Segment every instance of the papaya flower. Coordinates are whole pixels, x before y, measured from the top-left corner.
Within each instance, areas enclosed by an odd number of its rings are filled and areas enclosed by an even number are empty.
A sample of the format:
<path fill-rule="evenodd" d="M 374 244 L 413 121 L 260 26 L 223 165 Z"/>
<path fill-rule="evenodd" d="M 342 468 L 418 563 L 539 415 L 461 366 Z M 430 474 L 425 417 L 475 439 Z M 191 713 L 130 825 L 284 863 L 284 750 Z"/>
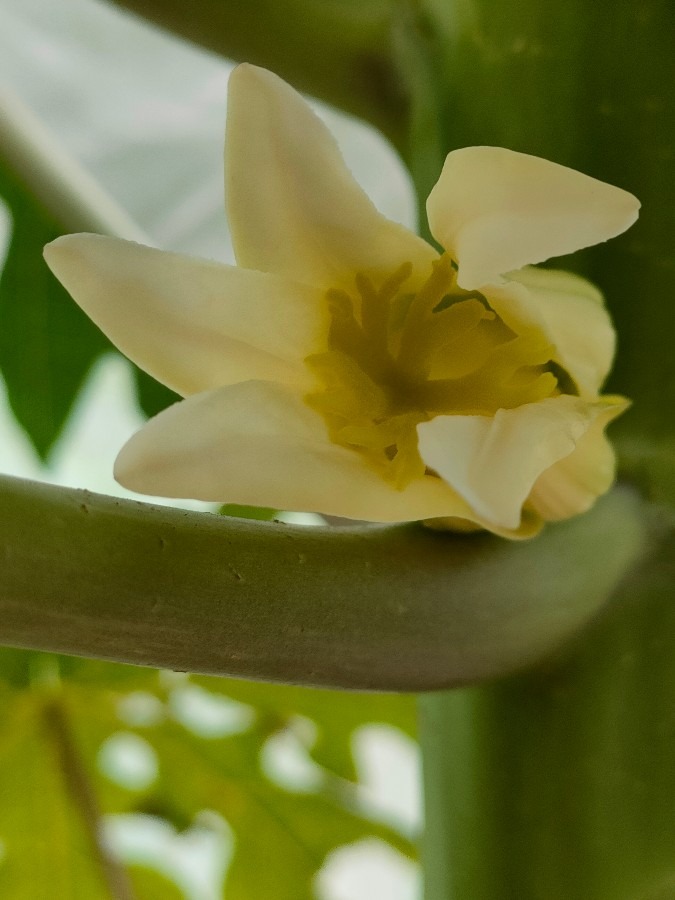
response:
<path fill-rule="evenodd" d="M 442 251 L 379 213 L 350 174 L 329 131 L 298 93 L 271 72 L 241 64 L 230 79 L 225 163 L 227 205 L 237 267 L 169 252 L 114 238 L 86 234 L 63 236 L 45 248 L 47 263 L 75 300 L 125 355 L 185 398 L 151 420 L 120 450 L 114 473 L 122 484 L 140 493 L 308 511 L 377 522 L 429 520 L 440 529 L 486 529 L 509 538 L 532 537 L 547 520 L 560 520 L 585 511 L 613 483 L 615 460 L 604 427 L 628 406 L 624 398 L 599 394 L 614 354 L 615 334 L 598 289 L 578 276 L 532 265 L 613 238 L 634 223 L 640 203 L 629 193 L 552 162 L 497 147 L 471 147 L 450 152 L 427 202 L 429 229 Z"/>

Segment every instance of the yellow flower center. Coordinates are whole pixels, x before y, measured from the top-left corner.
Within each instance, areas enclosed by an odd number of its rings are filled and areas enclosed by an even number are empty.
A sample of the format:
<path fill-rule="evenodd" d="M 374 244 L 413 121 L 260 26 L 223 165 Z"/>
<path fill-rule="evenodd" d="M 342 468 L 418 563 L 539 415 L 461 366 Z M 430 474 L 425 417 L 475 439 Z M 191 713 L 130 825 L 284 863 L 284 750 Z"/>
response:
<path fill-rule="evenodd" d="M 333 442 L 362 453 L 401 489 L 425 472 L 425 465 L 418 452 L 417 425 L 438 415 L 492 415 L 500 408 L 513 408 L 543 399 L 561 391 L 551 362 L 552 346 L 536 332 L 518 336 L 502 322 L 480 293 L 464 291 L 456 285 L 456 266 L 446 254 L 433 264 L 430 276 L 416 293 L 406 292 L 405 285 L 412 273 L 412 264 L 405 263 L 377 287 L 365 274 L 356 274 L 354 294 L 334 288 L 326 293 L 330 316 L 327 350 L 305 359 L 323 387 L 306 398 L 309 405 L 324 417 Z"/>

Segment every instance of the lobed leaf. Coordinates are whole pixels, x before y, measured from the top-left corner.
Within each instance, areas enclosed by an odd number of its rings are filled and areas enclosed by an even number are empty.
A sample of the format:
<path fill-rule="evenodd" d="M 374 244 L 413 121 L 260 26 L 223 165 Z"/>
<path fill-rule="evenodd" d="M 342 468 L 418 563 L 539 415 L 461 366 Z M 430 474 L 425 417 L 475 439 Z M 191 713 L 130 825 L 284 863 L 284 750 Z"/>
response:
<path fill-rule="evenodd" d="M 0 741 L 0 838 L 4 844 L 6 865 L 0 864 L 0 891 L 27 900 L 42 895 L 44 872 L 58 866 L 55 896 L 107 900 L 108 895 L 90 848 L 91 836 L 83 829 L 81 811 L 74 805 L 45 710 L 54 691 L 67 717 L 72 741 L 101 815 L 140 813 L 165 820 L 180 832 L 192 826 L 206 809 L 221 815 L 235 832 L 235 849 L 227 880 L 227 899 L 293 900 L 314 897 L 312 884 L 327 855 L 339 846 L 377 836 L 410 858 L 416 856 L 412 843 L 393 828 L 371 818 L 363 809 L 355 787 L 349 740 L 355 728 L 370 721 L 387 721 L 411 731 L 414 725 L 412 699 L 271 686 L 201 677 L 193 681 L 256 707 L 257 715 L 246 730 L 224 737 L 206 737 L 177 721 L 171 696 L 187 682 L 151 670 L 5 649 L 0 654 L 0 706 L 4 713 Z M 328 764 L 313 789 L 296 792 L 271 783 L 261 767 L 261 752 L 269 736 L 285 726 L 289 715 L 311 716 L 329 742 L 315 756 Z M 154 750 L 159 762 L 159 777 L 140 789 L 109 777 L 100 765 L 101 749 L 110 739 L 133 735 Z M 127 870 L 138 900 L 175 895 L 176 887 L 153 870 Z M 125 702 L 140 694 L 155 701 L 155 716 L 142 723 L 125 713 Z M 52 841 L 44 817 L 58 817 L 59 839 Z M 88 863 L 87 872 L 68 862 L 71 857 Z M 42 768 L 39 780 L 30 783 L 38 760 Z M 30 878 L 26 878 L 28 854 L 33 860 Z"/>

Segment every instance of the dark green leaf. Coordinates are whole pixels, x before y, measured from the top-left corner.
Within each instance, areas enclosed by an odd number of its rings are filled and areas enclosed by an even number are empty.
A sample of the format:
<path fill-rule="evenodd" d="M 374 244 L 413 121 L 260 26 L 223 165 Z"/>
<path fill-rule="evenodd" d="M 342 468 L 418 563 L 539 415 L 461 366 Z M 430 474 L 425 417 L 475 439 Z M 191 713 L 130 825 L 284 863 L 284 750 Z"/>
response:
<path fill-rule="evenodd" d="M 41 255 L 44 245 L 65 232 L 86 231 L 142 239 L 140 231 L 84 171 L 68 156 L 49 133 L 15 97 L 4 93 L 0 120 L 0 198 L 7 206 L 13 222 L 8 254 L 0 276 L 0 369 L 7 384 L 10 406 L 41 456 L 45 458 L 58 436 L 90 368 L 103 351 L 112 350 L 111 344 L 82 312 L 48 270 Z M 140 404 L 151 415 L 174 400 L 173 394 L 144 375 L 138 375 Z"/>
<path fill-rule="evenodd" d="M 83 381 L 97 356 L 110 346 L 106 338 L 80 310 L 48 270 L 42 258 L 42 247 L 61 233 L 59 226 L 43 208 L 0 162 L 0 195 L 8 205 L 12 215 L 13 229 L 8 255 L 0 276 L 0 365 L 7 387 L 10 405 L 20 423 L 24 427 L 41 456 L 45 457 L 58 436 Z"/>
<path fill-rule="evenodd" d="M 180 399 L 178 395 L 143 371 L 134 366 L 134 374 L 139 404 L 143 412 L 150 418 Z"/>

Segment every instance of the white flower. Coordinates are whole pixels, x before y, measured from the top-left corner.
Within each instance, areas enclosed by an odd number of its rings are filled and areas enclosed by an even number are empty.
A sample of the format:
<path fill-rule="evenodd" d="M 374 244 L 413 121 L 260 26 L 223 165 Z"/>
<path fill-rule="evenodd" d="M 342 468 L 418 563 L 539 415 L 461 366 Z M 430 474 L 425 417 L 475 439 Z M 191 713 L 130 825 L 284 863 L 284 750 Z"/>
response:
<path fill-rule="evenodd" d="M 447 527 L 482 527 L 513 538 L 534 535 L 543 521 L 564 518 L 586 510 L 614 479 L 614 456 L 603 429 L 627 404 L 622 398 L 598 395 L 614 353 L 614 332 L 598 291 L 576 275 L 524 266 L 606 240 L 624 231 L 636 218 L 639 204 L 631 194 L 551 162 L 499 148 L 477 147 L 450 152 L 427 204 L 430 228 L 445 253 L 379 214 L 349 173 L 329 132 L 296 92 L 270 72 L 243 64 L 230 77 L 225 183 L 237 268 L 96 235 L 66 235 L 45 248 L 49 266 L 85 311 L 127 356 L 186 398 L 150 421 L 120 452 L 114 472 L 121 483 L 143 493 L 303 510 L 380 522 L 432 519 Z"/>

